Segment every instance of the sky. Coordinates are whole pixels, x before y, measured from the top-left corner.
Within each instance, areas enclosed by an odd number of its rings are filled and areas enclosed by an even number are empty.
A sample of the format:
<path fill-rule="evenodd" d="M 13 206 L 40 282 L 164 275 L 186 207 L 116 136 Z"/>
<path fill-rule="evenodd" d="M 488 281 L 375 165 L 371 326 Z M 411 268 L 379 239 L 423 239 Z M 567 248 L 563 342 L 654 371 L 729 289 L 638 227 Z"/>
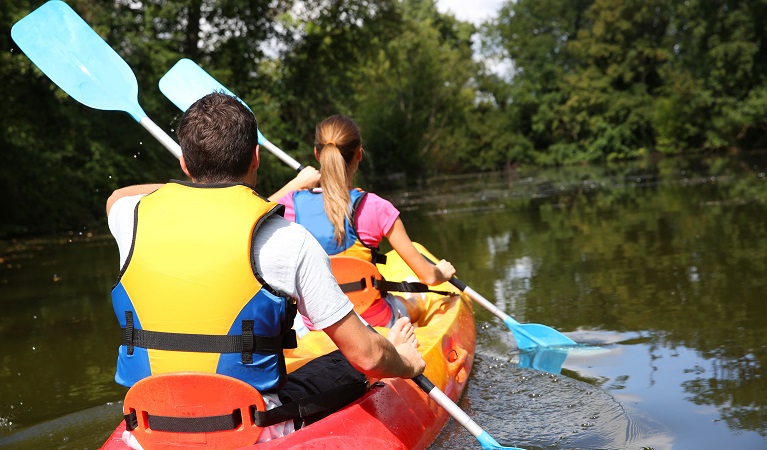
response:
<path fill-rule="evenodd" d="M 469 1 L 463 0 L 436 0 L 438 10 L 443 13 L 447 12 L 451 12 L 460 20 L 471 22 L 477 25 L 488 18 L 496 15 L 502 4 L 509 0 L 473 0 Z"/>
<path fill-rule="evenodd" d="M 496 16 L 502 4 L 510 0 L 472 0 L 471 2 L 464 0 L 436 0 L 437 10 L 443 13 L 450 12 L 459 20 L 470 22 L 478 25 L 489 18 Z M 508 77 L 512 70 L 513 66 L 508 59 L 492 60 L 479 56 L 477 47 L 475 45 L 475 59 L 483 60 L 487 66 L 491 71 L 504 78 Z"/>

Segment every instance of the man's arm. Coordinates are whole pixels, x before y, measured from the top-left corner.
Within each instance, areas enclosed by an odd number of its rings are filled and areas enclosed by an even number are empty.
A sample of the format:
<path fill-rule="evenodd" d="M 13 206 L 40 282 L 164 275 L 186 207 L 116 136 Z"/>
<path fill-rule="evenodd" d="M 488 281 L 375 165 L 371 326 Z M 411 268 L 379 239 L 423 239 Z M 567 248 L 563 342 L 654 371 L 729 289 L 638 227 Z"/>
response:
<path fill-rule="evenodd" d="M 403 343 L 395 347 L 388 339 L 371 329 L 362 322 L 353 310 L 341 320 L 323 329 L 353 366 L 362 373 L 374 378 L 394 377 L 411 378 L 421 374 L 425 367 L 425 362 L 414 346 L 407 343 Z"/>
<path fill-rule="evenodd" d="M 116 190 L 111 194 L 106 203 L 106 211 L 107 215 L 116 201 L 124 197 L 137 195 L 148 194 L 153 192 L 160 188 L 164 184 L 143 184 L 141 185 L 136 185 L 124 187 Z"/>
<path fill-rule="evenodd" d="M 354 367 L 372 378 L 391 377 L 400 377 L 411 378 L 420 374 L 426 366 L 424 360 L 411 343 L 394 340 L 399 345 L 394 345 L 385 337 L 380 335 L 363 323 L 353 310 L 351 303 L 341 290 L 332 274 L 328 256 L 318 242 L 301 225 L 291 224 L 293 228 L 303 237 L 294 236 L 289 241 L 301 246 L 296 264 L 296 295 L 299 299 L 299 310 L 310 318 L 316 327 L 322 328 Z"/>

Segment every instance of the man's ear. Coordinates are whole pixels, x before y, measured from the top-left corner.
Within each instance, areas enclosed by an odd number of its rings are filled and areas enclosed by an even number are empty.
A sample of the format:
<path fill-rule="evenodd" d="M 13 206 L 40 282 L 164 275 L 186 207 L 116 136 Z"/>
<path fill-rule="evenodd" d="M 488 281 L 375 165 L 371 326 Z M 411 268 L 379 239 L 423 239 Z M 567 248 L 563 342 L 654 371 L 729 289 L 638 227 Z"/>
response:
<path fill-rule="evenodd" d="M 189 173 L 183 154 L 182 154 L 179 160 L 180 166 L 183 172 L 190 178 L 192 178 L 190 174 Z"/>
<path fill-rule="evenodd" d="M 260 145 L 257 144 L 254 148 L 253 153 L 253 157 L 251 163 L 251 167 L 255 168 L 253 169 L 258 169 L 260 165 Z"/>

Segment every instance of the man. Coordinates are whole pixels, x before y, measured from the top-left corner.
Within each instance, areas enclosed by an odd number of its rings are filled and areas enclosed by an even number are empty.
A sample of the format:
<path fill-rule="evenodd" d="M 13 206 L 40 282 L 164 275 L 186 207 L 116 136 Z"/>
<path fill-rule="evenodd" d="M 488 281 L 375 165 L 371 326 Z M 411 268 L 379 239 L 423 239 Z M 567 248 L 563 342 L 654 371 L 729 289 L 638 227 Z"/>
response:
<path fill-rule="evenodd" d="M 215 92 L 197 101 L 184 113 L 177 131 L 183 154 L 179 165 L 193 181 L 131 186 L 115 191 L 107 201 L 108 222 L 120 250 L 121 272 L 112 294 L 114 308 L 124 334 L 119 353 L 115 381 L 128 387 L 151 374 L 182 371 L 216 372 L 246 381 L 261 392 L 270 407 L 318 394 L 341 385 L 358 383 L 365 376 L 411 378 L 421 373 L 426 365 L 417 351 L 412 326 L 408 321 L 398 322 L 389 335 L 391 342 L 364 325 L 334 280 L 326 253 L 304 228 L 281 218 L 282 207 L 259 196 L 254 190 L 259 162 L 256 119 L 235 97 Z M 282 351 L 296 341 L 291 327 L 297 309 L 330 337 L 344 356 L 334 352 L 287 376 Z M 294 424 L 289 420 L 264 431 L 261 441 L 291 432 Z M 304 416 L 296 425 L 313 420 Z"/>

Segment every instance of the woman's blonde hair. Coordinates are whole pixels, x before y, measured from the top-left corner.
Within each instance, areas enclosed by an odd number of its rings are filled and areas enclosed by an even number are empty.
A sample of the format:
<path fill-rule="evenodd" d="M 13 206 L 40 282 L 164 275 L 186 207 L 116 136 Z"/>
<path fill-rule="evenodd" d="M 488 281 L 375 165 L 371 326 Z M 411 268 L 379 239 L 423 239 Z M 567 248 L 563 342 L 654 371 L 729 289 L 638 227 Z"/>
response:
<path fill-rule="evenodd" d="M 321 185 L 323 189 L 324 207 L 325 212 L 334 228 L 334 237 L 339 244 L 343 241 L 345 234 L 345 219 L 353 223 L 351 199 L 347 181 L 352 175 L 353 168 L 351 163 L 356 152 L 361 146 L 361 134 L 358 126 L 351 118 L 341 115 L 333 115 L 318 123 L 315 130 L 315 148 L 320 163 Z"/>

